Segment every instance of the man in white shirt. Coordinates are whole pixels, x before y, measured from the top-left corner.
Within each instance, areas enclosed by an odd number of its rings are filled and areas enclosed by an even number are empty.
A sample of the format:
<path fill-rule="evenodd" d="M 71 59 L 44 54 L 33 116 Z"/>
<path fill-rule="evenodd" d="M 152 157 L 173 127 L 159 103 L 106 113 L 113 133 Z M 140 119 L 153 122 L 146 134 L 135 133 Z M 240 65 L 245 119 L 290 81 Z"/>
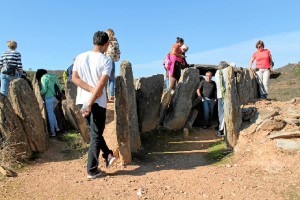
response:
<path fill-rule="evenodd" d="M 93 37 L 93 42 L 94 46 L 92 51 L 85 52 L 77 56 L 73 65 L 72 82 L 78 86 L 77 91 L 76 103 L 81 109 L 82 114 L 85 119 L 85 123 L 89 126 L 91 139 L 88 153 L 87 170 L 87 178 L 92 179 L 97 178 L 101 173 L 98 167 L 99 164 L 98 159 L 101 150 L 103 154 L 102 155 L 106 162 L 106 166 L 109 167 L 116 161 L 112 151 L 108 148 L 103 136 L 103 132 L 105 127 L 106 115 L 106 106 L 107 102 L 105 87 L 112 69 L 112 62 L 104 54 L 107 49 L 109 44 L 108 40 L 109 40 L 107 33 L 102 31 L 97 31 Z"/>

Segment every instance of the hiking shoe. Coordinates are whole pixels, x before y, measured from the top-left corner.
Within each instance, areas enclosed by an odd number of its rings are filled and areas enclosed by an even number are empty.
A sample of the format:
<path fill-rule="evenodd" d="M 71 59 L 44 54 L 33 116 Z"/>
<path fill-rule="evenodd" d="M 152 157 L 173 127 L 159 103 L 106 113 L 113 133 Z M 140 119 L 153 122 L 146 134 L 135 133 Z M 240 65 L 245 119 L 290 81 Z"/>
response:
<path fill-rule="evenodd" d="M 203 129 L 207 129 L 208 127 L 206 124 L 202 126 Z"/>
<path fill-rule="evenodd" d="M 112 154 L 109 154 L 107 159 L 106 160 L 106 167 L 109 168 L 115 163 L 117 159 L 116 160 L 116 156 L 115 158 Z"/>
<path fill-rule="evenodd" d="M 97 171 L 97 172 L 92 174 L 88 174 L 87 177 L 89 179 L 94 179 L 98 178 L 101 174 L 101 171 Z"/>
<path fill-rule="evenodd" d="M 52 137 L 56 137 L 56 133 L 50 133 L 50 135 L 48 136 Z"/>
<path fill-rule="evenodd" d="M 216 134 L 217 137 L 224 137 L 225 136 L 224 131 L 218 131 Z"/>

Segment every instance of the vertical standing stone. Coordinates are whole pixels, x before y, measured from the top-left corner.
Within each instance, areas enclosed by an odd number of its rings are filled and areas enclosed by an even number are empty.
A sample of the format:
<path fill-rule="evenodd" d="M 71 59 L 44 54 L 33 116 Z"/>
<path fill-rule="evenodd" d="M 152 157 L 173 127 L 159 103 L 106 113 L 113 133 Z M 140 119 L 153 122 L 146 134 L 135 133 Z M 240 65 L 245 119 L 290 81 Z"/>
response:
<path fill-rule="evenodd" d="M 242 113 L 241 113 L 239 97 L 237 93 L 237 91 L 235 79 L 234 72 L 232 67 L 229 67 L 227 72 L 226 89 L 225 97 L 224 102 L 224 118 L 226 130 L 226 138 L 227 146 L 230 150 L 231 149 L 235 146 L 237 142 L 238 136 L 242 122 Z"/>
<path fill-rule="evenodd" d="M 185 125 L 188 119 L 192 106 L 192 101 L 194 94 L 195 96 L 196 89 L 199 84 L 200 80 L 199 79 L 199 71 L 195 68 L 188 68 L 184 70 L 182 75 L 177 86 L 173 95 L 170 103 L 165 115 L 163 127 L 170 129 L 174 129 L 174 130 L 183 128 Z"/>
<path fill-rule="evenodd" d="M 250 95 L 250 99 L 255 99 L 259 98 L 259 93 L 258 86 L 254 73 L 256 72 L 252 70 L 249 70 L 249 72 L 252 88 L 251 86 Z"/>
<path fill-rule="evenodd" d="M 132 70 L 131 63 L 127 61 L 123 61 L 120 68 L 120 76 L 122 76 L 124 81 L 125 86 L 124 88 L 126 91 L 127 95 L 128 108 L 128 112 L 126 113 L 128 117 L 128 122 L 129 128 L 130 140 L 131 152 L 137 152 L 141 145 L 140 135 L 139 128 L 137 112 L 136 97 L 134 83 L 133 74 Z"/>
<path fill-rule="evenodd" d="M 142 133 L 145 132 L 151 131 L 156 129 L 158 124 L 159 113 L 161 98 L 163 92 L 164 84 L 164 77 L 162 74 L 158 74 L 151 77 L 143 78 L 139 79 L 136 83 L 136 94 L 139 125 L 140 130 Z"/>
<path fill-rule="evenodd" d="M 130 138 L 129 129 L 129 119 L 128 113 L 129 105 L 126 86 L 124 79 L 122 76 L 118 76 L 115 80 L 115 109 L 116 123 L 116 127 L 117 143 L 118 141 L 120 159 L 122 160 L 123 164 L 127 164 L 131 162 L 132 161 L 131 152 Z"/>
<path fill-rule="evenodd" d="M 33 86 L 33 90 L 37 100 L 39 107 L 39 109 L 42 115 L 44 122 L 45 126 L 48 127 L 48 123 L 47 118 L 46 109 L 43 98 L 42 97 L 40 93 L 40 87 L 39 83 L 36 78 L 36 73 L 33 78 L 32 84 Z M 46 127 L 46 132 L 48 135 L 48 130 Z"/>
<path fill-rule="evenodd" d="M 160 105 L 159 120 L 158 124 L 161 125 L 163 125 L 163 123 L 166 111 L 171 100 L 172 94 L 171 95 L 171 90 L 169 90 L 163 95 Z"/>
<path fill-rule="evenodd" d="M 84 141 L 88 143 L 90 142 L 90 138 L 88 126 L 86 125 L 79 108 L 76 104 L 77 87 L 74 83 L 70 82 L 67 82 L 66 84 L 66 88 L 65 93 L 67 102 L 67 106 L 70 110 L 71 114 L 72 112 L 73 117 L 75 120 L 80 131 L 82 137 Z"/>
<path fill-rule="evenodd" d="M 250 98 L 250 96 L 252 88 L 252 83 L 250 77 L 249 70 L 241 70 L 237 72 L 237 90 L 239 97 L 241 105 L 242 104 L 246 104 L 249 102 Z"/>
<path fill-rule="evenodd" d="M 6 97 L 0 93 L 0 138 L 4 140 L 5 144 L 9 146 L 11 151 L 15 152 L 14 153 L 17 158 L 27 158 L 31 156 L 32 152 L 23 126 L 19 118 L 14 111 L 10 102 L 7 97 Z M 22 99 L 25 100 L 27 99 Z"/>
<path fill-rule="evenodd" d="M 10 84 L 10 88 L 8 97 L 15 112 L 20 118 L 24 128 L 29 143 L 32 151 L 37 152 L 44 152 L 48 147 L 48 139 L 49 137 L 46 130 L 47 128 L 45 124 L 41 113 L 39 107 L 37 100 L 32 90 L 25 80 L 20 78 L 13 80 Z"/>

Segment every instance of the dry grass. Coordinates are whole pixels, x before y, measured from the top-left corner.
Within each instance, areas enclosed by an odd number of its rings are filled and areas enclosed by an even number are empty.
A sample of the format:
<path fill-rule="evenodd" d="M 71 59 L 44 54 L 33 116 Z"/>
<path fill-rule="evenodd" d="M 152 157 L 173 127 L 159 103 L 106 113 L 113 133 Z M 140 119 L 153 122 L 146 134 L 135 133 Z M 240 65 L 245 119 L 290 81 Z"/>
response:
<path fill-rule="evenodd" d="M 277 79 L 271 79 L 270 82 L 270 86 L 269 97 L 272 99 L 280 101 L 286 101 L 291 100 L 291 99 L 296 97 L 300 97 L 300 63 L 296 63 L 298 64 L 289 64 L 281 68 L 275 70 L 282 73 L 281 74 Z"/>

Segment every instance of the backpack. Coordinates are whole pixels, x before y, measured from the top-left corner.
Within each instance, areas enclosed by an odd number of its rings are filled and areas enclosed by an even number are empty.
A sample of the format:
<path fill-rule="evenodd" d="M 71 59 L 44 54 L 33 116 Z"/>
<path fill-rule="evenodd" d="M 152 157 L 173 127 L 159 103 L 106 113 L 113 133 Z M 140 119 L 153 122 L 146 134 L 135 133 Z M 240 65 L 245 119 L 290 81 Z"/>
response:
<path fill-rule="evenodd" d="M 15 66 L 11 65 L 8 61 L 6 57 L 5 58 L 5 63 L 3 60 L 3 66 L 1 70 L 1 73 L 12 76 L 15 76 L 15 70 L 16 70 Z"/>
<path fill-rule="evenodd" d="M 56 83 L 54 85 L 54 94 L 57 100 L 60 101 L 64 98 L 64 95 L 61 91 Z"/>
<path fill-rule="evenodd" d="M 166 70 L 170 70 L 171 64 L 172 66 L 172 61 L 170 59 L 170 54 L 167 54 L 163 62 L 164 67 Z"/>

